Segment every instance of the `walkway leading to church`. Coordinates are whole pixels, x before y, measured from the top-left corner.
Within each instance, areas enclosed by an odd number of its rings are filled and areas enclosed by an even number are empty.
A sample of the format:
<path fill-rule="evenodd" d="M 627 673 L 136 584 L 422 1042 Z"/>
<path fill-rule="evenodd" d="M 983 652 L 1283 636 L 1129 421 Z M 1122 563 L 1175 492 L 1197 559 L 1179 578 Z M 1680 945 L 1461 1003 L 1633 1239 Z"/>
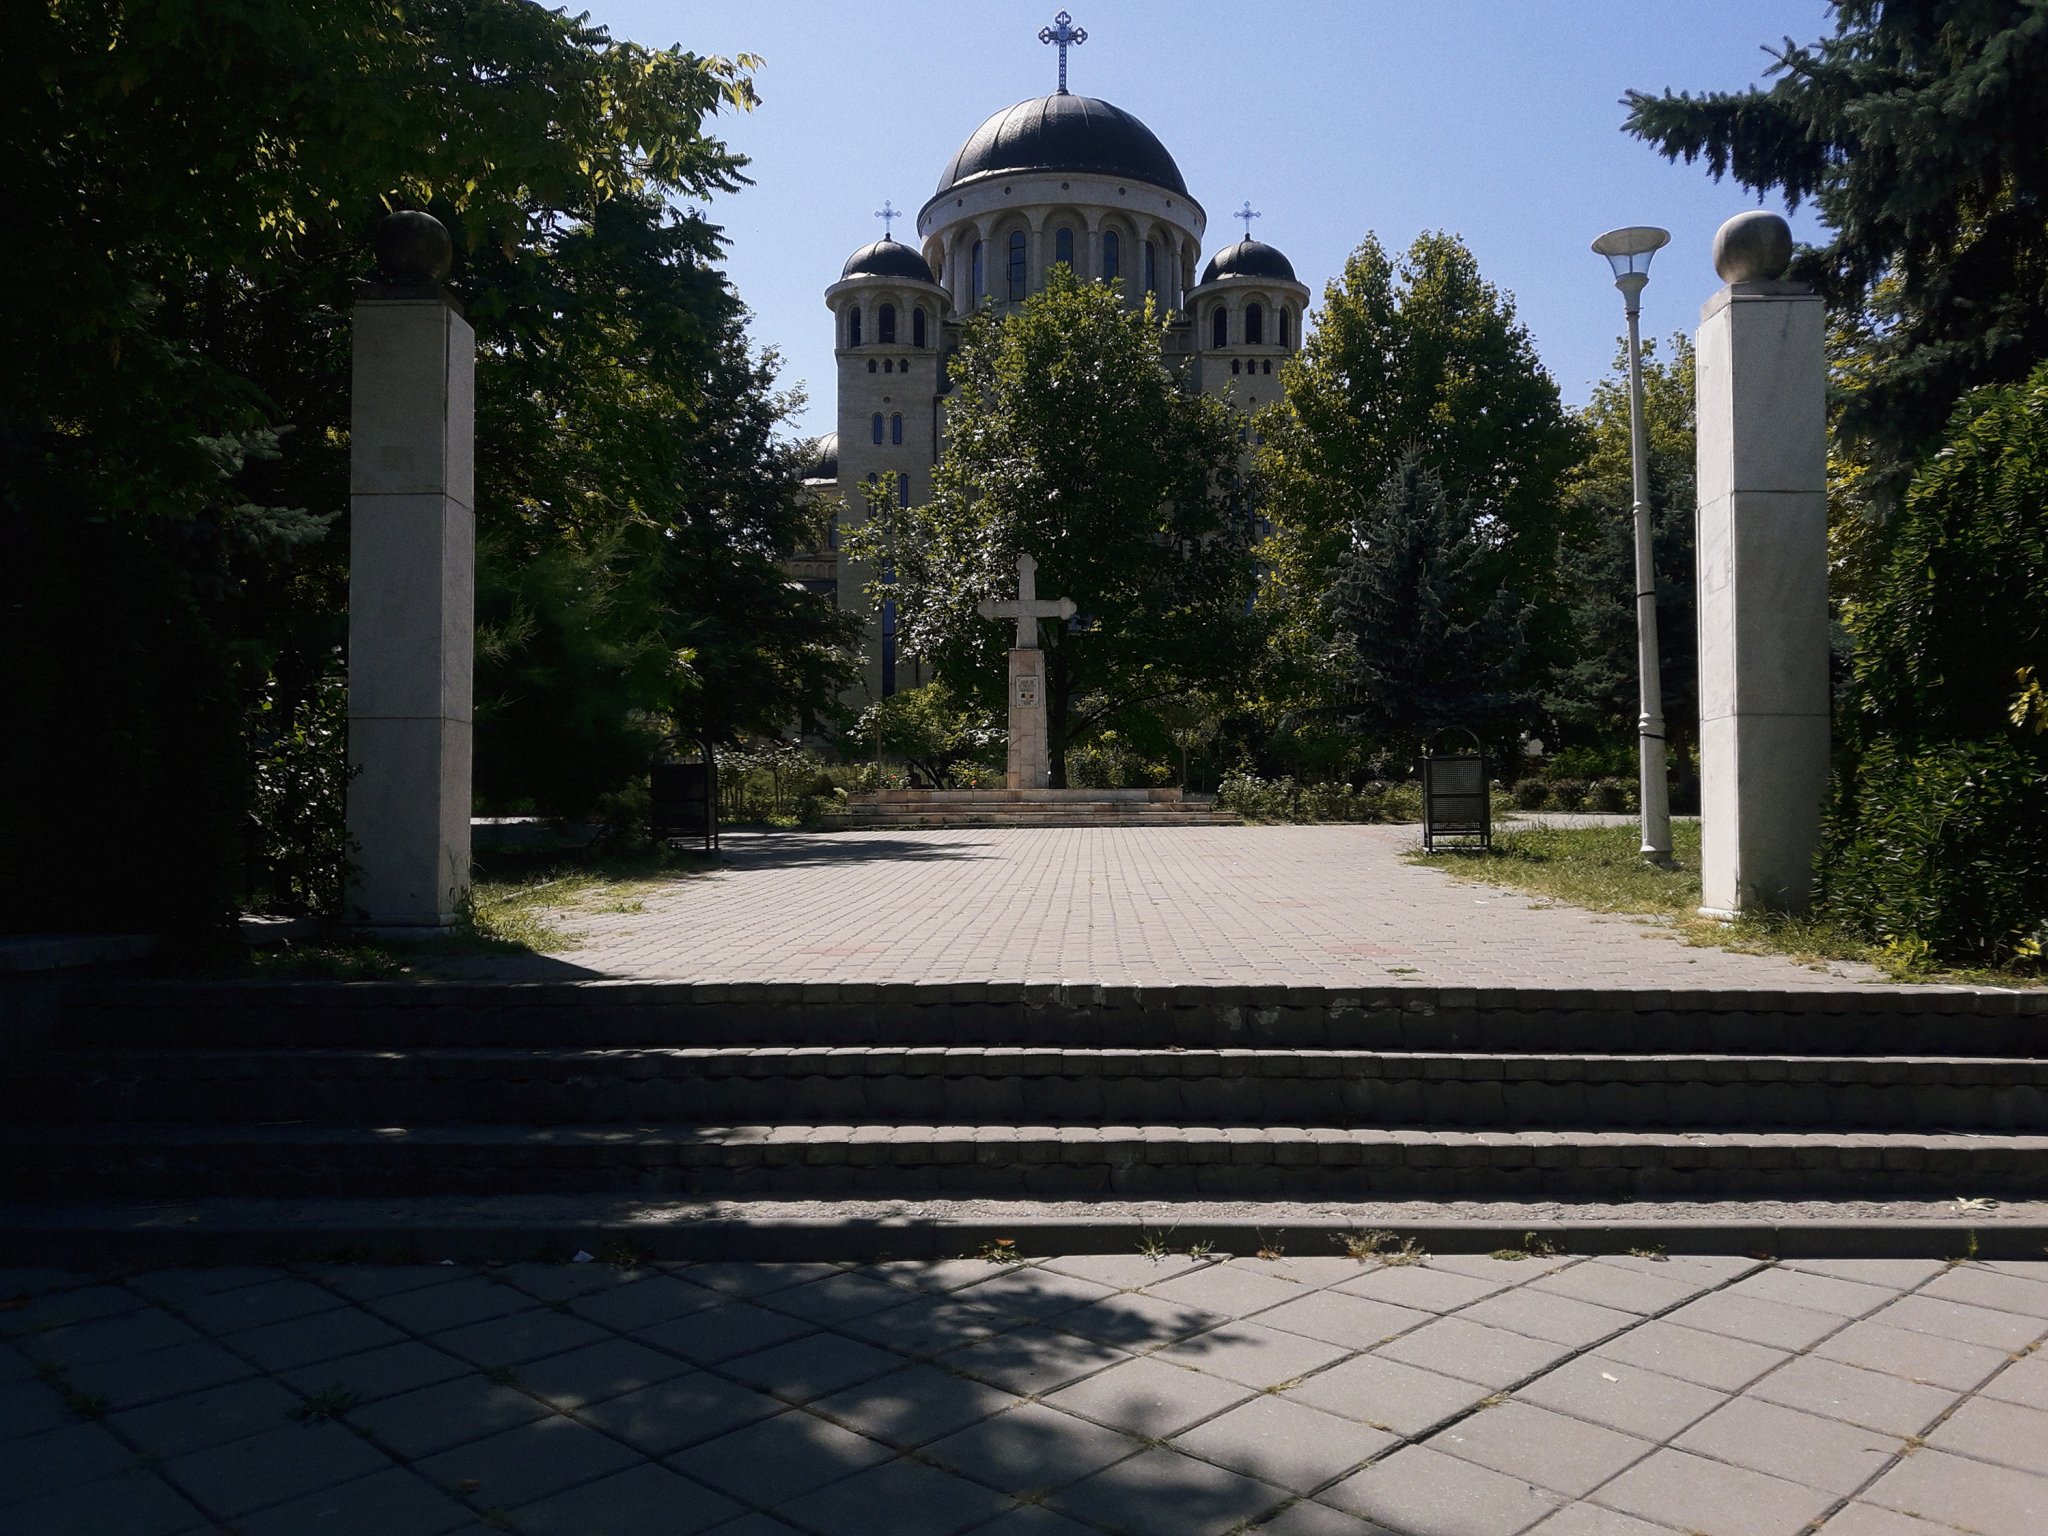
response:
<path fill-rule="evenodd" d="M 1075 981 L 1146 985 L 1243 984 L 1780 990 L 1879 980 L 1868 966 L 1808 967 L 1787 959 L 1683 945 L 1659 925 L 1557 905 L 1525 894 L 1479 886 L 1403 860 L 1420 836 L 1415 826 L 1001 829 L 821 834 L 737 834 L 726 838 L 726 867 L 647 896 L 638 911 L 573 914 L 563 925 L 582 939 L 559 959 L 596 975 L 651 979 L 874 982 Z M 498 961 L 462 967 L 466 975 L 517 974 L 536 962 Z"/>

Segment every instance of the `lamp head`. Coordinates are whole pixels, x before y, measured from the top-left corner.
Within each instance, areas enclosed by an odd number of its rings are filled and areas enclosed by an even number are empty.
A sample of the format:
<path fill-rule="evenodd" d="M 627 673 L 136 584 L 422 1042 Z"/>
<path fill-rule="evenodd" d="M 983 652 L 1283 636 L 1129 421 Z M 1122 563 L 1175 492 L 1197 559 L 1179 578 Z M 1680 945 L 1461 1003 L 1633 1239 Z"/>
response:
<path fill-rule="evenodd" d="M 1609 231 L 1592 242 L 1592 251 L 1609 259 L 1617 285 L 1633 306 L 1647 282 L 1651 258 L 1671 240 L 1668 230 L 1649 226 L 1632 226 Z"/>

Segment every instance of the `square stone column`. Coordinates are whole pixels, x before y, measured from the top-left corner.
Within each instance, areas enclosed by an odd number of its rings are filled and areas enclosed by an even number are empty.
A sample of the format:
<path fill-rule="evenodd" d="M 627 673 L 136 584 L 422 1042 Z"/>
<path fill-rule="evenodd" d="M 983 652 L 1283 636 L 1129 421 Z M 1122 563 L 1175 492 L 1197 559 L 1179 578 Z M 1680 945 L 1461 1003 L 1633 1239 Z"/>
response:
<path fill-rule="evenodd" d="M 1035 648 L 1018 648 L 1008 651 L 1009 675 L 1008 742 L 1006 787 L 1013 790 L 1041 790 L 1049 787 L 1049 752 L 1045 695 L 1045 652 Z"/>
<path fill-rule="evenodd" d="M 469 891 L 474 567 L 473 458 L 474 334 L 445 296 L 363 297 L 354 310 L 349 618 L 348 827 L 351 866 L 346 905 L 351 922 L 373 929 L 430 932 L 456 923 Z"/>
<path fill-rule="evenodd" d="M 1697 340 L 1697 557 L 1702 776 L 1703 912 L 1723 916 L 1754 910 L 1802 911 L 1808 904 L 1829 771 L 1829 617 L 1827 603 L 1826 413 L 1823 301 L 1802 284 L 1759 280 L 1731 282 L 1705 305 Z"/>

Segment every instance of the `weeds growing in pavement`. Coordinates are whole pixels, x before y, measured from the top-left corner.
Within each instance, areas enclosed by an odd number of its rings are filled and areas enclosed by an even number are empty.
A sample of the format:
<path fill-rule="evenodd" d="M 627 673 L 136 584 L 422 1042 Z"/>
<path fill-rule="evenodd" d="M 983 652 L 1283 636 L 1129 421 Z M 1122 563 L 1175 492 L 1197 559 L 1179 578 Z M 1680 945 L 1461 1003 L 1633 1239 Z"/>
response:
<path fill-rule="evenodd" d="M 1412 1237 L 1405 1238 L 1384 1230 L 1364 1230 L 1337 1235 L 1337 1243 L 1347 1256 L 1358 1261 L 1377 1260 L 1387 1267 L 1422 1263 L 1429 1256 Z"/>
<path fill-rule="evenodd" d="M 356 1392 L 344 1386 L 336 1385 L 308 1396 L 302 1403 L 287 1411 L 288 1416 L 299 1422 L 309 1424 L 335 1419 L 357 1405 L 361 1400 Z"/>
<path fill-rule="evenodd" d="M 984 1242 L 972 1255 L 992 1264 L 1008 1265 L 1023 1262 L 1023 1257 L 1014 1238 L 992 1238 Z"/>

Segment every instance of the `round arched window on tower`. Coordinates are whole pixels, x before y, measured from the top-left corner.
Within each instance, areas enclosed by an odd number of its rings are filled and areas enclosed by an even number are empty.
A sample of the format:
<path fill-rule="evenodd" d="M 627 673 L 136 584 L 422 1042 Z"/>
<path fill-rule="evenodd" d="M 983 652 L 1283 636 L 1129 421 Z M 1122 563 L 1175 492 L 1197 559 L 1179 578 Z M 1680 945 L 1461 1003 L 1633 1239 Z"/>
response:
<path fill-rule="evenodd" d="M 1260 304 L 1253 302 L 1246 306 L 1244 318 L 1245 343 L 1249 345 L 1260 345 L 1264 343 L 1264 311 Z"/>
<path fill-rule="evenodd" d="M 877 326 L 879 343 L 892 345 L 896 343 L 897 324 L 896 307 L 892 304 L 884 303 L 879 308 Z"/>

